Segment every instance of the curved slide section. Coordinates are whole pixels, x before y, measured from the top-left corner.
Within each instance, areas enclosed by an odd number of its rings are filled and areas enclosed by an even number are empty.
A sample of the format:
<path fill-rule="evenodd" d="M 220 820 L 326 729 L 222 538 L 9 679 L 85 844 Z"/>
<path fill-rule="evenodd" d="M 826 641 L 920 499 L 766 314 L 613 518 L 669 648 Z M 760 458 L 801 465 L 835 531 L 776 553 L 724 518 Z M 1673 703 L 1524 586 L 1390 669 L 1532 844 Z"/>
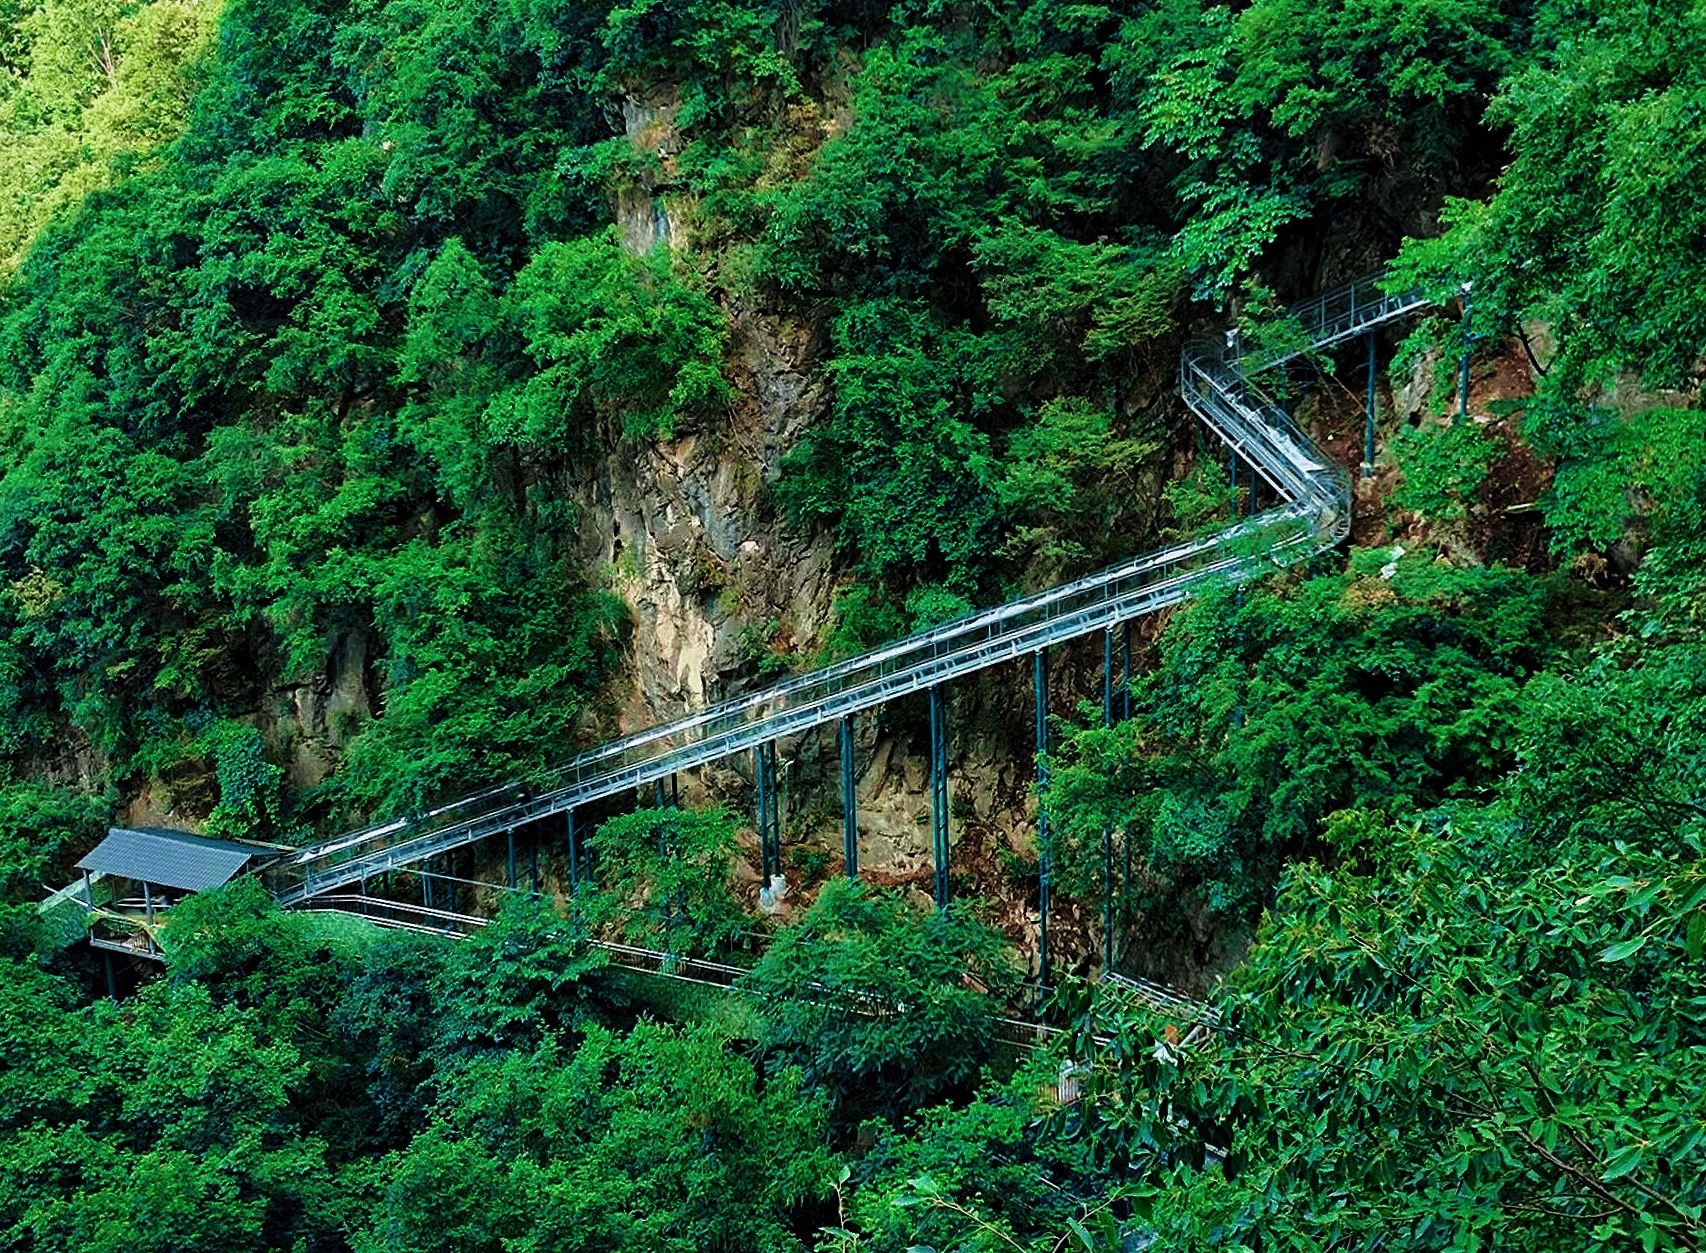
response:
<path fill-rule="evenodd" d="M 266 883 L 283 905 L 295 905 L 374 876 L 794 734 L 1179 603 L 1211 583 L 1246 581 L 1337 546 L 1350 532 L 1349 476 L 1251 383 L 1251 376 L 1301 354 L 1363 334 L 1418 310 L 1426 303 L 1416 294 L 1388 295 L 1373 278 L 1325 294 L 1291 311 L 1303 333 L 1295 350 L 1243 355 L 1233 336 L 1223 346 L 1195 342 L 1180 357 L 1180 392 L 1189 409 L 1265 481 L 1282 503 L 1202 538 L 1185 541 L 1025 598 L 910 636 L 856 657 L 590 749 L 538 779 L 484 789 L 415 816 L 376 824 L 284 856 L 265 871 Z"/>

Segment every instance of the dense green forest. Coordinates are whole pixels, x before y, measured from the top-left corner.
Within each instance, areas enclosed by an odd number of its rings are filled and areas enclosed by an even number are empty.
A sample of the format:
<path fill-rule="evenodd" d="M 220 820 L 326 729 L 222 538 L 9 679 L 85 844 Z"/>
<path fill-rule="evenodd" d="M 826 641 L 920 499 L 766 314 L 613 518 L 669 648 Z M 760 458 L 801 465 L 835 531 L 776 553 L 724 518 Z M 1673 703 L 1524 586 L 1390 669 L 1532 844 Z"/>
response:
<path fill-rule="evenodd" d="M 0 0 L 0 1244 L 36 1250 L 730 1250 L 1645 1250 L 1706 1247 L 1706 248 L 1706 7 L 1692 0 L 1166 0 L 820 5 L 812 1 Z M 573 908 L 516 895 L 463 942 L 276 908 L 253 880 L 187 899 L 162 930 L 165 968 L 109 1000 L 99 960 L 35 908 L 112 821 L 144 797 L 212 834 L 289 843 L 539 769 L 617 726 L 631 618 L 619 572 L 588 566 L 582 486 L 638 452 L 737 440 L 757 325 L 800 329 L 818 402 L 754 495 L 766 525 L 832 551 L 834 620 L 811 640 L 753 621 L 747 682 L 836 657 L 1190 533 L 1240 505 L 1174 394 L 1180 344 L 1233 321 L 1257 340 L 1287 302 L 1384 264 L 1440 302 L 1382 362 L 1381 453 L 1349 552 L 1173 611 L 1148 647 L 1117 726 L 1088 706 L 1059 721 L 1048 804 L 1063 895 L 1095 902 L 1111 830 L 1134 866 L 1116 922 L 1139 957 L 1190 920 L 1249 946 L 1210 991 L 1216 1027 L 1184 1049 L 1177 1020 L 1070 977 L 1041 1013 L 1066 1030 L 1051 1052 L 997 1047 L 990 1019 L 1028 1005 L 1025 954 L 992 902 L 932 914 L 907 894 L 829 876 L 783 923 L 755 916 L 734 881 L 742 824 L 720 808 L 609 813 L 591 837 L 599 878 Z M 360 640 L 363 698 L 327 767 L 305 779 L 256 711 L 318 681 Z M 665 988 L 614 969 L 588 935 L 752 961 L 735 996 Z M 1303 425 L 1343 424 L 1340 364 L 1316 354 L 1278 383 Z M 1471 346 L 1475 418 L 1454 422 L 1459 346 Z M 748 612 L 713 562 L 691 573 L 699 595 Z M 1013 893 L 1037 864 L 1004 849 Z"/>

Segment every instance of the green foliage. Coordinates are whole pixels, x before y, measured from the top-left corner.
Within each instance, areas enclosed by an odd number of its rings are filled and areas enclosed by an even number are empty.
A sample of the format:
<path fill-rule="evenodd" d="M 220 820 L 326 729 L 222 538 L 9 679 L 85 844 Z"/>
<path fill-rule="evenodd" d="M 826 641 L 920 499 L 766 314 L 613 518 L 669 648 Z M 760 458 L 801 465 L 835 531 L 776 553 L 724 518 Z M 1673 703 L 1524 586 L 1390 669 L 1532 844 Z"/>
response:
<path fill-rule="evenodd" d="M 198 738 L 197 750 L 213 759 L 219 798 L 203 826 L 203 834 L 218 838 L 276 838 L 282 834 L 282 768 L 267 761 L 261 735 L 255 728 L 232 722 L 220 722 Z"/>
<path fill-rule="evenodd" d="M 161 144 L 175 137 L 187 116 L 197 65 L 211 48 L 222 5 L 206 0 L 158 0 L 141 4 L 114 3 L 109 0 L 54 0 L 44 3 L 9 0 L 0 9 L 0 185 L 0 285 L 11 279 L 37 232 L 56 215 L 73 209 L 84 197 L 117 181 Z"/>
<path fill-rule="evenodd" d="M 1205 598 L 1180 613 L 1162 644 L 1158 667 L 1134 686 L 1134 719 L 1108 731 L 1096 726 L 1068 733 L 1059 747 L 1048 800 L 1058 837 L 1063 885 L 1074 892 L 1100 891 L 1102 831 L 1111 828 L 1131 841 L 1149 891 L 1166 897 L 1188 887 L 1218 909 L 1241 909 L 1272 880 L 1278 860 L 1308 846 L 1328 812 L 1347 806 L 1383 806 L 1392 811 L 1431 807 L 1449 798 L 1480 795 L 1514 764 L 1524 682 L 1549 659 L 1545 587 L 1524 575 L 1498 569 L 1459 569 L 1418 554 L 1394 559 L 1375 549 L 1354 555 L 1349 573 L 1312 578 L 1289 589 L 1263 588 Z"/>
<path fill-rule="evenodd" d="M 1395 441 L 1393 452 L 1403 470 L 1403 482 L 1391 497 L 1394 508 L 1414 511 L 1430 521 L 1447 523 L 1464 520 L 1485 479 L 1488 470 L 1503 452 L 1500 443 L 1474 422 L 1455 422 L 1445 425 L 1430 423 L 1402 430 Z"/>
<path fill-rule="evenodd" d="M 220 24 L 203 0 L 0 0 L 0 763 L 10 781 L 94 769 L 128 790 L 155 776 L 217 831 L 275 837 L 354 811 L 410 812 L 473 782 L 531 774 L 576 746 L 624 625 L 621 605 L 587 585 L 573 497 L 639 440 L 719 431 L 758 344 L 809 343 L 799 415 L 811 417 L 759 504 L 832 532 L 853 572 L 824 651 L 835 657 L 1131 551 L 1161 521 L 1188 532 L 1226 511 L 1211 472 L 1161 494 L 1175 451 L 1163 405 L 1179 339 L 1228 301 L 1253 353 L 1297 343 L 1271 310 L 1323 268 L 1372 256 L 1442 208 L 1443 237 L 1409 246 L 1398 277 L 1448 297 L 1473 278 L 1475 334 L 1525 333 L 1546 371 L 1521 431 L 1557 471 L 1543 506 L 1560 553 L 1638 535 L 1635 607 L 1594 658 L 1563 657 L 1559 606 L 1541 579 L 1365 551 L 1343 572 L 1206 599 L 1174 616 L 1126 725 L 1070 730 L 1052 762 L 1060 887 L 1094 893 L 1106 829 L 1137 853 L 1139 904 L 1269 912 L 1257 945 L 1219 993 L 1222 1030 L 1180 1054 L 1156 1017 L 1107 1003 L 1071 1003 L 1086 1101 L 1048 1117 L 1054 1060 L 974 1093 L 1011 972 L 993 930 L 837 881 L 750 976 L 760 1041 L 653 1024 L 610 1002 L 586 924 L 687 953 L 715 950 L 739 928 L 729 816 L 643 810 L 597 832 L 597 887 L 571 921 L 522 898 L 464 944 L 280 914 L 253 883 L 192 897 L 164 925 L 169 974 L 109 1007 L 84 953 L 51 954 L 26 900 L 96 833 L 109 802 L 19 782 L 0 794 L 0 1245 L 23 1250 L 759 1249 L 900 1249 L 1354 1247 L 1585 1249 L 1700 1245 L 1705 749 L 1702 432 L 1693 394 L 1703 333 L 1699 12 L 1691 0 L 1361 0 L 844 6 L 693 0 L 564 6 L 230 0 Z M 1467 426 L 1405 435 L 1401 505 L 1447 521 L 1472 501 L 1495 445 Z M 335 691 L 330 781 L 293 793 L 265 711 L 287 690 Z M 668 206 L 670 247 L 630 257 L 608 218 Z M 751 624 L 754 663 L 785 667 L 769 625 Z M 856 1143 L 829 1227 L 835 1144 Z"/>
<path fill-rule="evenodd" d="M 784 497 L 801 519 L 835 518 L 842 545 L 859 556 L 863 572 L 878 581 L 921 567 L 952 587 L 970 591 L 994 532 L 993 472 L 987 436 L 955 413 L 956 382 L 938 358 L 951 353 L 953 337 L 941 331 L 919 305 L 884 300 L 858 306 L 839 318 L 835 332 L 838 354 L 831 366 L 836 389 L 835 414 L 826 429 L 809 437 L 790 457 L 796 473 Z"/>
<path fill-rule="evenodd" d="M 801 1092 L 798 1072 L 775 1076 L 761 1086 L 752 1065 L 707 1028 L 682 1030 L 642 1022 L 624 1037 L 594 1027 L 573 1050 L 552 1042 L 482 1064 L 464 1076 L 444 1107 L 444 1122 L 415 1140 L 394 1166 L 374 1229 L 356 1240 L 356 1250 L 526 1249 L 687 1253 L 701 1249 L 749 1249 L 775 1253 L 802 1248 L 789 1223 L 790 1209 L 827 1192 L 832 1160 L 822 1146 L 823 1104 Z"/>
<path fill-rule="evenodd" d="M 685 955 L 705 955 L 717 951 L 736 936 L 747 919 L 728 881 L 736 858 L 736 821 L 725 809 L 687 810 L 662 808 L 639 810 L 607 820 L 589 837 L 588 846 L 595 868 L 596 888 L 582 906 L 593 926 L 610 928 L 630 942 Z"/>
<path fill-rule="evenodd" d="M 828 882 L 803 918 L 779 932 L 743 985 L 761 1000 L 765 1046 L 804 1069 L 812 1082 L 834 1094 L 843 1118 L 860 1113 L 890 1113 L 973 1079 L 988 1056 L 988 1024 L 1016 979 L 998 934 L 959 909 L 922 913 L 902 897 L 843 880 Z"/>
<path fill-rule="evenodd" d="M 73 855 L 94 844 L 107 818 L 107 799 L 39 783 L 13 783 L 0 788 L 0 956 L 19 959 L 56 947 L 53 922 L 38 915 L 37 905 L 45 893 L 65 886 L 74 881 Z"/>
<path fill-rule="evenodd" d="M 672 437 L 679 423 L 700 414 L 713 416 L 730 392 L 720 372 L 724 333 L 722 315 L 708 299 L 671 276 L 667 255 L 633 258 L 623 253 L 614 230 L 600 236 L 543 246 L 518 276 L 509 298 L 520 339 L 537 370 L 519 390 L 494 400 L 491 425 L 500 438 L 520 446 L 574 449 L 598 417 L 614 418 L 628 435 Z"/>
<path fill-rule="evenodd" d="M 1616 482 L 1651 475 L 1650 448 L 1678 448 L 1689 461 L 1697 441 L 1693 416 L 1626 395 L 1632 375 L 1655 387 L 1674 387 L 1691 378 L 1706 321 L 1698 250 L 1691 245 L 1705 211 L 1695 191 L 1706 152 L 1690 122 L 1702 99 L 1699 13 L 1689 3 L 1665 3 L 1641 11 L 1620 4 L 1538 5 L 1532 54 L 1504 78 L 1488 118 L 1508 130 L 1511 158 L 1490 198 L 1447 202 L 1444 235 L 1405 246 L 1401 276 L 1445 294 L 1471 278 L 1477 331 L 1539 335 L 1544 377 L 1522 427 L 1538 451 L 1559 461 L 1557 488 L 1543 504 L 1561 552 L 1604 546 L 1619 537 L 1635 509 L 1616 489 Z"/>
<path fill-rule="evenodd" d="M 453 1060 L 496 1050 L 528 1050 L 544 1039 L 572 1028 L 585 1017 L 586 977 L 609 963 L 605 952 L 591 948 L 582 928 L 559 915 L 548 903 L 519 893 L 508 893 L 501 902 L 495 919 L 449 953 L 431 984 L 431 995 L 442 1007 L 435 1028 L 434 1050 L 441 1066 Z"/>
<path fill-rule="evenodd" d="M 1627 844 L 1525 871 L 1485 868 L 1487 831 L 1435 836 L 1375 822 L 1360 822 L 1342 850 L 1368 863 L 1296 871 L 1266 932 L 1224 997 L 1232 1028 L 1196 1070 L 1214 1108 L 1233 1112 L 1231 1148 L 1242 1165 L 1235 1179 L 1207 1173 L 1162 1201 L 1175 1248 L 1224 1247 L 1211 1230 L 1251 1238 L 1335 1240 L 1356 1246 L 1397 1236 L 1413 1248 L 1467 1248 L 1495 1229 L 1500 1247 L 1605 1249 L 1692 1243 L 1700 1234 L 1701 1138 L 1695 1101 L 1702 1020 L 1691 988 L 1699 971 L 1686 939 L 1692 903 L 1706 895 L 1698 836 L 1684 842 L 1683 861 Z M 1314 1208 L 1300 1201 L 1335 1193 L 1363 1197 L 1359 1205 Z M 1676 1007 L 1654 1016 L 1655 1001 Z"/>
<path fill-rule="evenodd" d="M 1014 432 L 1008 445 L 1005 473 L 996 486 L 996 497 L 1017 525 L 1009 542 L 1016 550 L 1032 552 L 1031 570 L 1061 573 L 1085 566 L 1106 541 L 1107 523 L 1138 490 L 1143 466 L 1164 446 L 1159 434 L 1142 437 L 1123 429 L 1113 414 L 1074 397 L 1046 402 L 1033 423 Z"/>

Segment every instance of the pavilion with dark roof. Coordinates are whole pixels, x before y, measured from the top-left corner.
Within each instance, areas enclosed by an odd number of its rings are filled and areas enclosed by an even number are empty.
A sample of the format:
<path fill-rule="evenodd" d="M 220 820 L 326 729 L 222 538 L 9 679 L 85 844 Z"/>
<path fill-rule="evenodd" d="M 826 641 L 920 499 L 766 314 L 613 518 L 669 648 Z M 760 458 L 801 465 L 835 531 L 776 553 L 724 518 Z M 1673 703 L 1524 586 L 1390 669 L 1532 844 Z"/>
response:
<path fill-rule="evenodd" d="M 136 933 L 117 940 L 91 932 L 92 944 L 133 955 L 154 956 L 159 952 L 152 936 L 156 915 L 186 895 L 221 886 L 277 851 L 263 846 L 207 838 L 168 828 L 110 828 L 102 842 L 75 864 L 84 874 L 84 899 L 93 905 L 92 880 L 97 877 L 135 884 L 140 888 L 140 897 L 116 897 L 107 909 L 120 915 L 129 914 L 144 924 Z"/>

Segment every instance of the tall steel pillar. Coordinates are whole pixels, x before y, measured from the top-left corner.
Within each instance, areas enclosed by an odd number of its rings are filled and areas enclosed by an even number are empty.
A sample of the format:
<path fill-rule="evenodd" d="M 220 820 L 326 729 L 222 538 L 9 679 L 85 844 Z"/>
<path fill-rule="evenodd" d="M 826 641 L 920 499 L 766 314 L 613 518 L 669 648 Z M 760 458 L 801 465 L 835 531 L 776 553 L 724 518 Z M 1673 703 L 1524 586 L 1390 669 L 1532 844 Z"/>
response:
<path fill-rule="evenodd" d="M 781 842 L 779 800 L 777 790 L 775 743 L 771 740 L 755 747 L 755 778 L 757 785 L 757 823 L 760 842 L 761 872 L 767 886 L 772 877 L 781 874 Z"/>
<path fill-rule="evenodd" d="M 568 893 L 572 903 L 578 895 L 581 870 L 574 808 L 570 807 L 565 813 L 565 837 L 567 857 L 567 881 Z"/>
<path fill-rule="evenodd" d="M 539 853 L 537 831 L 529 838 L 529 877 L 531 894 L 535 897 L 540 896 L 541 884 L 539 865 Z"/>
<path fill-rule="evenodd" d="M 1461 333 L 1459 407 L 1457 419 L 1460 423 L 1468 420 L 1468 404 L 1470 384 L 1470 356 L 1472 344 L 1471 321 L 1472 282 L 1465 282 L 1462 286 L 1463 305 Z"/>
<path fill-rule="evenodd" d="M 1113 966 L 1113 851 L 1111 826 L 1104 826 L 1102 834 L 1103 850 L 1103 929 L 1104 933 L 1103 968 L 1108 971 Z M 1114 723 L 1114 710 L 1112 676 L 1113 668 L 1113 640 L 1114 628 L 1111 624 L 1104 633 L 1104 673 L 1103 714 L 1104 728 L 1111 728 Z"/>
<path fill-rule="evenodd" d="M 1115 626 L 1111 624 L 1103 631 L 1103 682 L 1102 691 L 1105 726 L 1112 724 L 1112 714 L 1114 694 L 1114 640 Z"/>
<path fill-rule="evenodd" d="M 507 858 L 506 885 L 509 890 L 513 891 L 516 886 L 516 861 L 515 834 L 513 826 L 507 832 Z"/>
<path fill-rule="evenodd" d="M 1052 889 L 1051 842 L 1046 804 L 1046 794 L 1048 789 L 1047 660 L 1046 650 L 1038 649 L 1033 655 L 1035 706 L 1037 825 L 1039 865 L 1039 932 L 1038 987 L 1040 997 L 1050 986 L 1049 918 Z"/>
<path fill-rule="evenodd" d="M 1132 712 L 1132 697 L 1131 690 L 1132 684 L 1131 651 L 1132 621 L 1128 619 L 1123 623 L 1121 651 L 1121 663 L 1122 685 L 1121 698 L 1122 706 L 1121 721 L 1130 720 Z"/>
<path fill-rule="evenodd" d="M 1374 470 L 1376 427 L 1376 387 L 1377 375 L 1375 335 L 1372 331 L 1365 336 L 1367 347 L 1367 368 L 1365 414 L 1365 439 L 1364 454 L 1361 467 L 1361 476 L 1365 479 L 1372 477 Z"/>
<path fill-rule="evenodd" d="M 843 811 L 844 871 L 847 878 L 858 879 L 858 834 L 855 785 L 853 719 L 851 714 L 842 717 L 839 726 L 840 768 Z"/>
<path fill-rule="evenodd" d="M 657 829 L 660 863 L 666 868 L 673 854 L 670 828 L 668 822 L 660 822 Z M 673 898 L 667 894 L 660 894 L 660 908 L 662 920 L 666 935 L 666 949 L 670 947 L 669 936 L 673 932 L 676 921 L 673 908 Z"/>
<path fill-rule="evenodd" d="M 932 843 L 934 866 L 934 897 L 938 909 L 948 909 L 951 898 L 949 804 L 947 774 L 947 728 L 943 694 L 939 685 L 929 688 L 930 768 Z"/>

